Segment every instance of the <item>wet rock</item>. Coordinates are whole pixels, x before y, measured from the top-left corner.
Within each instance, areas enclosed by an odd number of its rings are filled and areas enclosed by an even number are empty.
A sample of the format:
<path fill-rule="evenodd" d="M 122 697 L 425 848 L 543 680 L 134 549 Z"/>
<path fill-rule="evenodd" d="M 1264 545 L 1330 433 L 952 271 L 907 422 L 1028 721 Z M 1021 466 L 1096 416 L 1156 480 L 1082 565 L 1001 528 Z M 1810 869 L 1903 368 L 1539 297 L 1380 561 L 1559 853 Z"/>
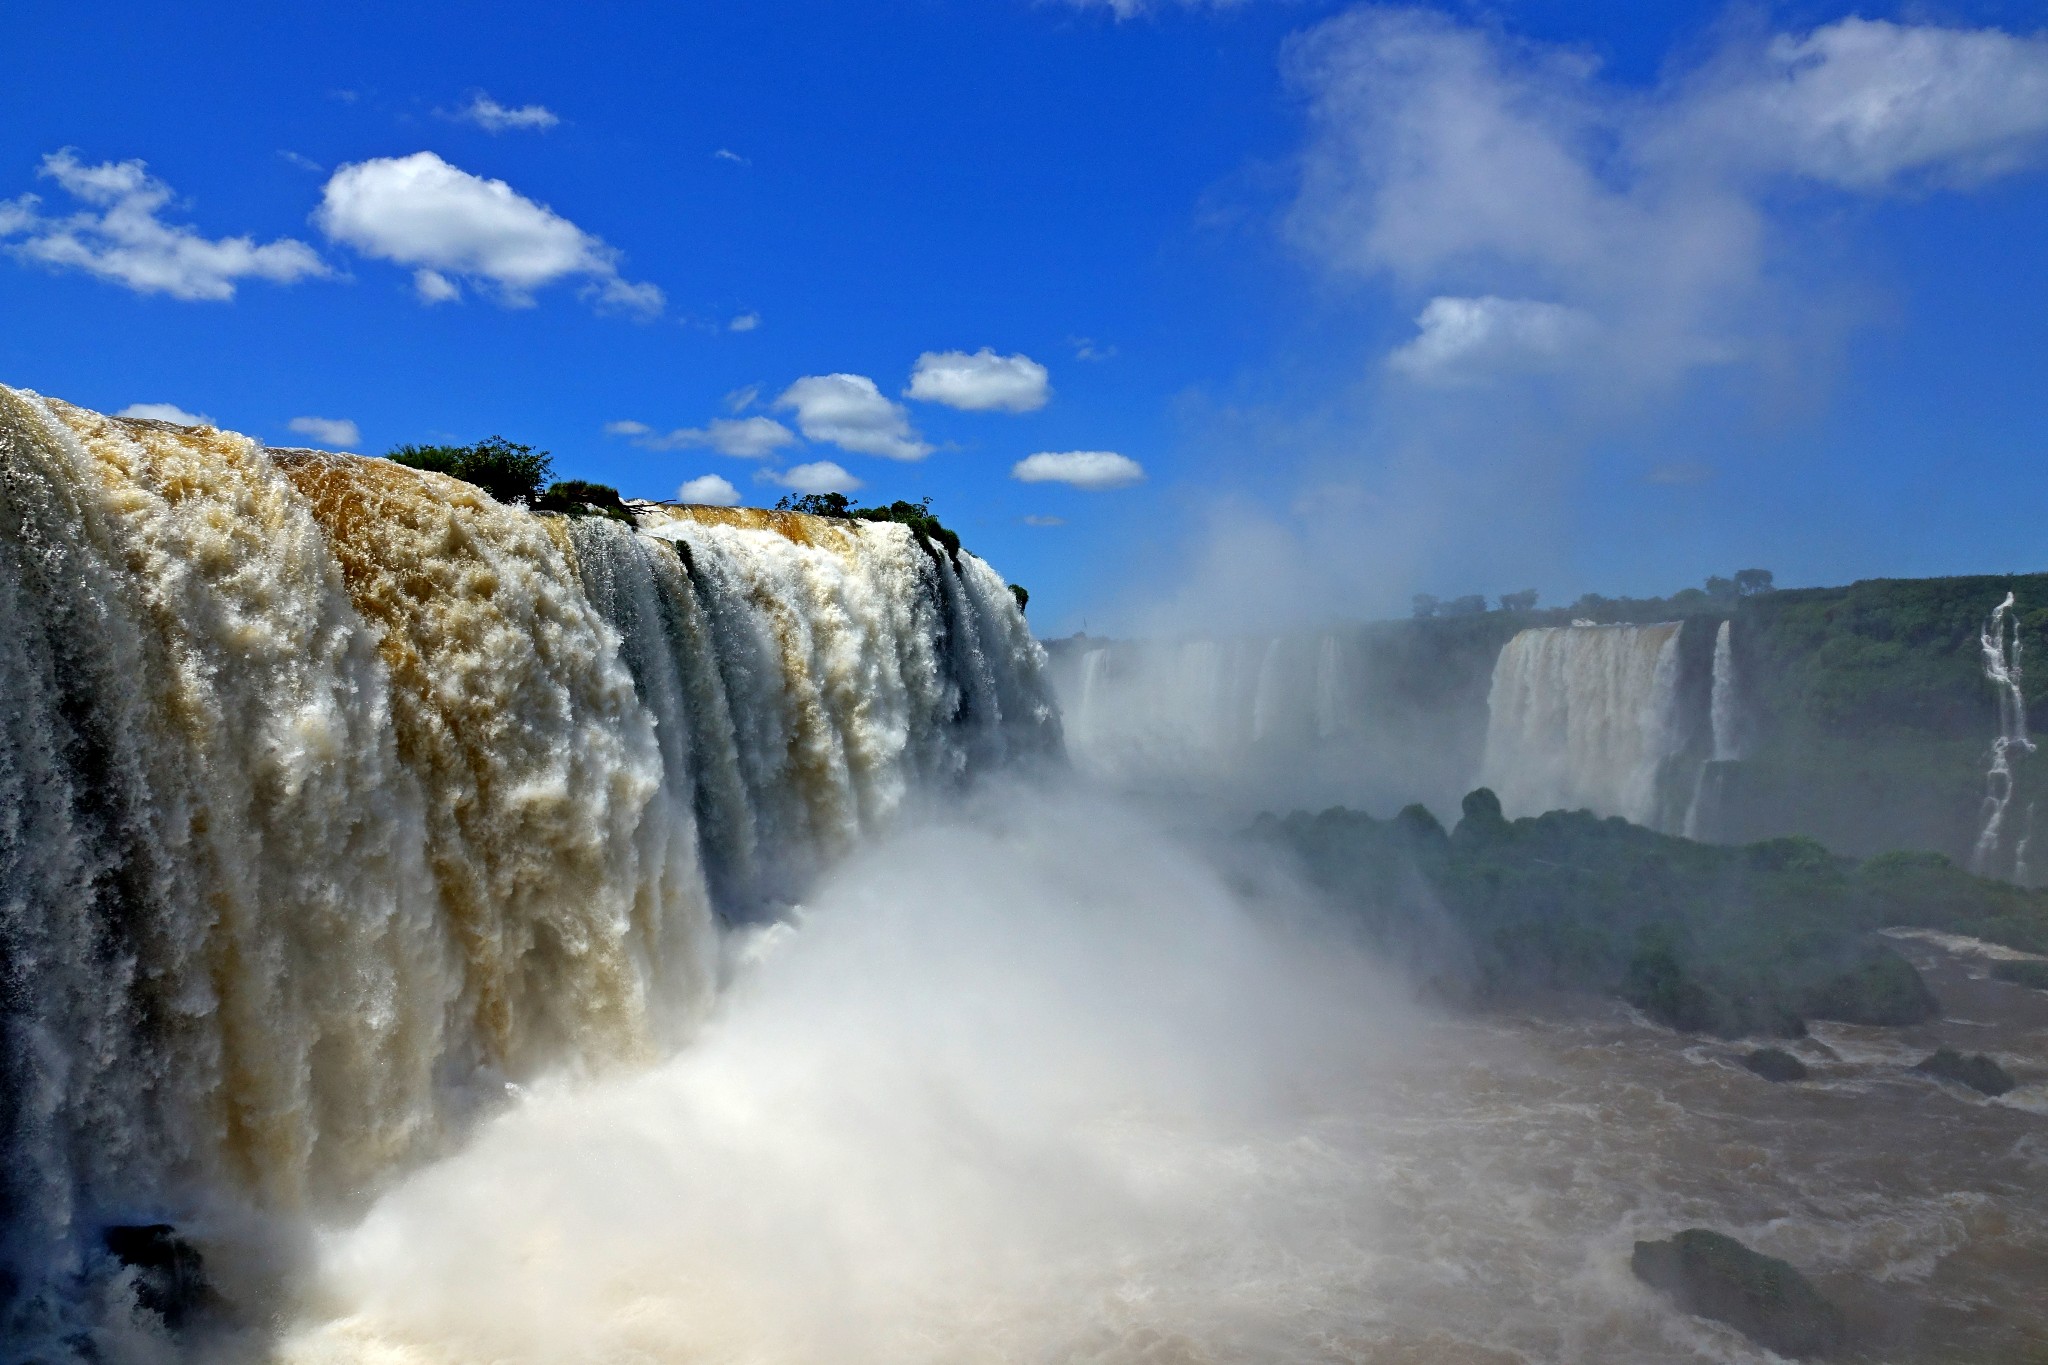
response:
<path fill-rule="evenodd" d="M 2015 1080 L 1995 1061 L 1982 1053 L 1965 1056 L 1945 1046 L 1915 1066 L 1914 1070 L 1940 1079 L 1964 1085 L 1992 1097 L 2003 1095 L 2014 1088 Z"/>
<path fill-rule="evenodd" d="M 135 1268 L 136 1299 L 141 1307 L 160 1316 L 168 1328 L 179 1329 L 210 1297 L 200 1253 L 186 1240 L 176 1235 L 172 1224 L 118 1225 L 105 1228 L 102 1235 L 106 1250 L 124 1265 Z"/>
<path fill-rule="evenodd" d="M 1745 1055 L 1741 1060 L 1744 1067 L 1764 1079 L 1773 1082 L 1788 1082 L 1808 1079 L 1809 1069 L 1795 1056 L 1778 1048 L 1759 1048 Z"/>
<path fill-rule="evenodd" d="M 1732 1237 L 1696 1227 L 1679 1232 L 1668 1242 L 1635 1242 L 1631 1267 L 1637 1278 L 1671 1296 L 1686 1311 L 1730 1325 L 1773 1352 L 1794 1357 L 1820 1356 L 1840 1346 L 1845 1335 L 1841 1313 L 1790 1263 L 1751 1250 Z"/>

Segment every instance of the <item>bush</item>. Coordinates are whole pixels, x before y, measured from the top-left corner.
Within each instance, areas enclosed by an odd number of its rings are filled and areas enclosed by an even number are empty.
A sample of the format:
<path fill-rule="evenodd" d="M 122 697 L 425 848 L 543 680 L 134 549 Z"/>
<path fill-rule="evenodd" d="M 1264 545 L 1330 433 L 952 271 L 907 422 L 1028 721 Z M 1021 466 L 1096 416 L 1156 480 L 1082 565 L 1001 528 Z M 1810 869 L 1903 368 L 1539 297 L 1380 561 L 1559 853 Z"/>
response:
<path fill-rule="evenodd" d="M 1008 587 L 1018 606 L 1018 610 L 1022 613 L 1027 610 L 1030 593 L 1021 584 L 1011 583 Z"/>
<path fill-rule="evenodd" d="M 603 516 L 631 525 L 637 524 L 630 510 L 626 508 L 616 488 L 606 485 L 579 480 L 553 482 L 533 503 L 533 510 L 575 516 Z"/>
<path fill-rule="evenodd" d="M 534 505 L 553 473 L 549 453 L 494 435 L 471 446 L 403 445 L 390 450 L 385 457 L 402 465 L 447 475 L 475 485 L 503 504 Z"/>

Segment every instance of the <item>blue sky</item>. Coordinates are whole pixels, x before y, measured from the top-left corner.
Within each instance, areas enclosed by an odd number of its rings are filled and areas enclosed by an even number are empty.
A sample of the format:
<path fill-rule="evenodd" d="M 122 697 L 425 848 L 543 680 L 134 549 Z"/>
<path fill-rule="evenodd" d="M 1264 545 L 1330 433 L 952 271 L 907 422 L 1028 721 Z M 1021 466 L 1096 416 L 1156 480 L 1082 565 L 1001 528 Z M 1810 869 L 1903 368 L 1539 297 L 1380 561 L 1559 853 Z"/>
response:
<path fill-rule="evenodd" d="M 0 113 L 0 380 L 107 410 L 166 403 L 278 444 L 389 445 L 501 434 L 551 449 L 559 472 L 659 498 L 713 475 L 746 501 L 851 478 L 861 499 L 927 495 L 974 547 L 1032 590 L 1040 631 L 1139 625 L 1162 603 L 1177 625 L 1389 612 L 1413 592 L 1659 592 L 1740 566 L 1769 565 L 1783 582 L 2040 567 L 2048 489 L 2048 47 L 2034 6 L 1778 7 L 1533 3 L 1415 9 L 1261 0 L 1229 4 L 964 0 L 861 4 L 258 7 L 77 5 L 17 11 Z"/>

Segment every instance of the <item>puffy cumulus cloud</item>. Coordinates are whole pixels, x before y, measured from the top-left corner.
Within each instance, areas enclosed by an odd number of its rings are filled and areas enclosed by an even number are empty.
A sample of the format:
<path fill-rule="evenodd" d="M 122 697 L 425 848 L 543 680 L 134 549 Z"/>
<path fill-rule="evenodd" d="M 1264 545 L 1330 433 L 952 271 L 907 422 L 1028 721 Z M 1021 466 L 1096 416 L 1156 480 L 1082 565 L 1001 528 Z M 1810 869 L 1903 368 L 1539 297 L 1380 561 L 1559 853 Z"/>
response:
<path fill-rule="evenodd" d="M 1552 370 L 1572 363 L 1597 337 L 1597 329 L 1585 313 L 1554 303 L 1487 296 L 1475 298 L 1441 296 L 1431 300 L 1417 317 L 1418 336 L 1389 356 L 1389 366 L 1424 382 L 1451 385 L 1480 382 L 1507 373 Z"/>
<path fill-rule="evenodd" d="M 1097 491 L 1128 486 L 1144 480 L 1144 470 L 1137 461 L 1119 453 L 1102 451 L 1038 452 L 1015 464 L 1010 472 L 1013 478 L 1026 483 L 1062 483 L 1086 490 Z"/>
<path fill-rule="evenodd" d="M 292 432 L 304 435 L 325 446 L 347 449 L 362 443 L 358 425 L 353 420 L 324 418 L 315 416 L 302 416 L 291 419 L 287 425 Z"/>
<path fill-rule="evenodd" d="M 805 439 L 832 444 L 846 451 L 908 461 L 921 460 L 934 449 L 915 433 L 905 408 L 882 394 L 873 380 L 861 375 L 839 373 L 800 378 L 788 387 L 773 404 L 777 410 L 792 411 Z"/>
<path fill-rule="evenodd" d="M 583 295 L 600 307 L 649 316 L 660 312 L 665 300 L 656 285 L 626 281 L 619 272 L 620 252 L 547 207 L 516 193 L 506 182 L 471 175 L 428 151 L 404 157 L 375 159 L 343 166 L 328 180 L 314 220 L 324 233 L 366 255 L 415 268 L 415 286 L 423 301 L 439 303 L 459 296 L 459 280 L 481 285 L 507 306 L 531 306 L 535 290 L 563 279 L 583 278 Z"/>
<path fill-rule="evenodd" d="M 1772 186 L 1801 181 L 1856 193 L 1974 183 L 2027 163 L 2048 136 L 2048 41 L 1998 32 L 1845 20 L 1809 32 L 1732 40 L 1707 62 L 1642 91 L 1604 80 L 1596 64 L 1574 52 L 1519 42 L 1431 11 L 1368 7 L 1322 24 L 1289 47 L 1289 71 L 1310 99 L 1312 130 L 1288 227 L 1297 243 L 1335 272 L 1390 279 L 1400 289 L 1436 299 L 1421 311 L 1420 333 L 1394 356 L 1394 371 L 1415 379 L 1475 378 L 1490 365 L 1525 372 L 1534 360 L 1607 396 L 1658 388 L 1695 369 L 1762 357 L 1807 323 L 1786 295 L 1800 287 L 1798 269 L 1785 269 Z"/>
<path fill-rule="evenodd" d="M 605 429 L 608 434 L 624 437 L 647 449 L 709 448 L 720 454 L 741 458 L 762 458 L 797 442 L 795 434 L 782 424 L 770 418 L 758 416 L 713 420 L 701 428 L 680 428 L 663 434 L 638 421 L 609 422 Z"/>
<path fill-rule="evenodd" d="M 677 496 L 681 502 L 721 506 L 736 506 L 741 500 L 740 494 L 733 484 L 719 475 L 708 474 L 684 482 L 679 488 Z"/>
<path fill-rule="evenodd" d="M 80 270 L 142 293 L 162 293 L 181 300 L 225 300 L 233 298 L 239 280 L 259 279 L 282 284 L 333 273 L 311 246 L 288 237 L 261 244 L 249 236 L 209 239 L 190 226 L 166 222 L 160 215 L 174 199 L 169 185 L 149 174 L 142 160 L 85 165 L 69 148 L 44 156 L 38 174 L 87 207 L 64 216 L 46 216 L 39 197 L 31 194 L 0 203 L 0 239 L 17 258 L 55 269 Z"/>
<path fill-rule="evenodd" d="M 181 426 L 213 426 L 213 419 L 207 415 L 194 413 L 170 403 L 133 403 L 115 413 L 115 417 L 159 421 Z"/>
<path fill-rule="evenodd" d="M 764 470 L 757 476 L 761 481 L 776 484 L 798 494 L 811 494 L 831 492 L 851 493 L 864 486 L 863 482 L 835 462 L 821 461 L 796 465 L 785 471 Z"/>
<path fill-rule="evenodd" d="M 1023 354 L 1000 356 L 987 346 L 972 354 L 959 351 L 921 353 L 915 365 L 905 396 L 968 411 L 1030 412 L 1044 407 L 1050 395 L 1048 370 Z"/>
<path fill-rule="evenodd" d="M 485 93 L 480 91 L 473 94 L 469 102 L 452 115 L 454 119 L 470 123 L 494 134 L 514 130 L 546 131 L 558 125 L 561 120 L 554 112 L 539 104 L 510 107 L 501 104 Z"/>

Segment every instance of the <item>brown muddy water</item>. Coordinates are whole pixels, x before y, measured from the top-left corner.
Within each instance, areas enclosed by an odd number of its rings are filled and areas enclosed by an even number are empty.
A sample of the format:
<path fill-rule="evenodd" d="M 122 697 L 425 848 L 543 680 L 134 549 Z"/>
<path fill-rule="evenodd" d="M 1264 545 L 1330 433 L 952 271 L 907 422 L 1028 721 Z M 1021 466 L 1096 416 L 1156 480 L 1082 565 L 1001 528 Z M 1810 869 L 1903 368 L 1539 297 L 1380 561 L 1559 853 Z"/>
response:
<path fill-rule="evenodd" d="M 1824 1026 L 1791 1047 L 1814 1069 L 1811 1081 L 1773 1086 L 1738 1066 L 1739 1046 L 1674 1035 L 1607 1005 L 1533 1015 L 1449 1016 L 1400 1000 L 1398 987 L 1322 945 L 1292 943 L 1239 915 L 1222 892 L 1139 849 L 1114 848 L 1128 875 L 1086 856 L 1118 835 L 1076 824 L 1020 846 L 1002 834 L 896 847 L 836 892 L 831 913 L 768 939 L 701 1039 L 666 1064 L 621 1080 L 538 1089 L 488 1126 L 467 1150 L 392 1189 L 360 1224 L 330 1233 L 269 1357 L 299 1365 L 1067 1362 L 1150 1365 L 1772 1360 L 1733 1331 L 1679 1312 L 1629 1275 L 1631 1244 L 1698 1224 L 1799 1265 L 1848 1313 L 1853 1361 L 2022 1363 L 2048 1353 L 2048 995 L 1987 979 L 1984 960 L 1921 940 L 1903 941 L 1947 1006 L 1939 1023 L 1901 1031 Z M 1907 1070 L 1940 1043 L 1993 1054 L 2024 1083 L 1996 1102 Z M 905 896 L 899 868 L 925 867 L 946 898 Z M 1128 910 L 1152 898 L 1173 928 Z"/>

